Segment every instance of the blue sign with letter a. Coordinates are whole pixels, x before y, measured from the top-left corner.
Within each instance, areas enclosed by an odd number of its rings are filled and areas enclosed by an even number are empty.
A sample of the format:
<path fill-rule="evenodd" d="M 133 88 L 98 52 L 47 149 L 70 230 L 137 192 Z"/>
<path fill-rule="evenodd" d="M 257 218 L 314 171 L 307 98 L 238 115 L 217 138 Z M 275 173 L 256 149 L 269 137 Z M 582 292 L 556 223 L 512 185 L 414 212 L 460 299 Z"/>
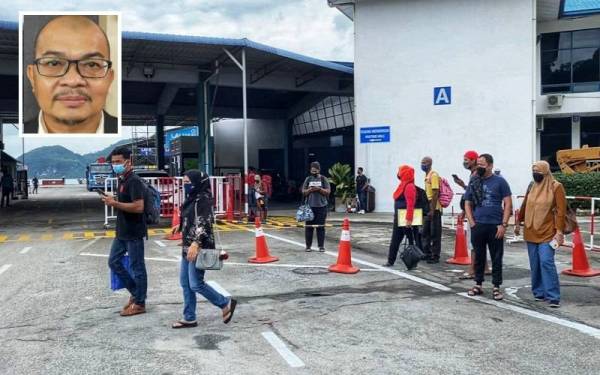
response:
<path fill-rule="evenodd" d="M 433 104 L 436 105 L 450 105 L 451 103 L 451 88 L 452 87 L 449 86 L 445 87 L 434 87 L 434 91 Z"/>

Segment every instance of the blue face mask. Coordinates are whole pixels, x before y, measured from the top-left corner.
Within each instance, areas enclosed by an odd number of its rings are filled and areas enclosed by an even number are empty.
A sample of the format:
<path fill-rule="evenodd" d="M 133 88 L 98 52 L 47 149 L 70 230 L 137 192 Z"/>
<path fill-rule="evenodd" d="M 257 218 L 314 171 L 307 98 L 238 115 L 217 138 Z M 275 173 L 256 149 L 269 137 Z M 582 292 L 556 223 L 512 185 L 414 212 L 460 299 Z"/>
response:
<path fill-rule="evenodd" d="M 193 187 L 192 185 L 188 183 L 189 184 L 184 184 L 184 192 L 186 197 L 189 196 L 190 192 L 191 191 Z"/>
<path fill-rule="evenodd" d="M 124 173 L 125 171 L 125 165 L 123 164 L 113 164 L 112 167 L 114 172 L 119 175 Z"/>
<path fill-rule="evenodd" d="M 421 165 L 421 170 L 424 172 L 428 172 L 429 169 L 427 165 Z"/>

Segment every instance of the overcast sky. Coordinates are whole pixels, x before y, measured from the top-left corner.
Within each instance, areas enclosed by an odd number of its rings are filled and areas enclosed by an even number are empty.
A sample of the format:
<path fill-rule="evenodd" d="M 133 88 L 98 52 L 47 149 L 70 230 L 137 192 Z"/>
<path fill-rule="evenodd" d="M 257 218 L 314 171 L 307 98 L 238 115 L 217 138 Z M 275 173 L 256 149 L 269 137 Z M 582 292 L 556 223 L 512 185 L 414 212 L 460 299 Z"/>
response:
<path fill-rule="evenodd" d="M 18 21 L 18 10 L 38 11 L 79 10 L 83 11 L 102 10 L 107 11 L 114 10 L 121 11 L 123 16 L 122 25 L 124 31 L 135 31 L 221 37 L 241 38 L 245 37 L 257 42 L 326 60 L 353 61 L 353 23 L 338 11 L 329 7 L 326 0 L 131 0 L 127 1 L 115 0 L 80 0 L 68 6 L 66 0 L 28 0 L 24 1 L 0 1 L 0 20 Z M 25 139 L 25 151 L 41 146 L 60 144 L 78 153 L 85 153 L 99 150 L 117 141 L 118 139 L 91 140 L 79 139 L 75 140 L 54 138 L 50 140 Z M 6 151 L 13 156 L 21 155 L 21 142 L 12 126 L 5 125 L 5 137 Z M 130 130 L 125 130 L 126 135 L 130 136 Z"/>

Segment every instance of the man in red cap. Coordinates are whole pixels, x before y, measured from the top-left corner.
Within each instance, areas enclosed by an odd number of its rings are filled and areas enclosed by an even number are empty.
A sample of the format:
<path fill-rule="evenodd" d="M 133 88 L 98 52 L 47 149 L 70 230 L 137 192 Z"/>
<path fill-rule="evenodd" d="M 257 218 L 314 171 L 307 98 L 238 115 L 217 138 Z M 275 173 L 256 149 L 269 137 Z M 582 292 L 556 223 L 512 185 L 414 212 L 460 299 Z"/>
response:
<path fill-rule="evenodd" d="M 474 175 L 476 177 L 477 167 L 477 160 L 479 155 L 476 151 L 470 150 L 465 152 L 463 159 L 463 167 L 471 172 L 469 182 L 470 184 Z M 473 279 L 474 275 L 475 253 L 470 240 L 471 234 L 471 229 L 469 225 L 466 225 L 467 231 L 467 242 L 471 250 L 471 263 L 467 271 L 459 278 L 464 279 Z M 463 180 L 459 178 L 455 173 L 453 176 L 454 182 L 466 191 L 467 187 Z M 459 203 L 462 210 L 461 217 L 464 218 L 465 216 L 464 195 Z M 486 262 L 485 269 L 485 274 L 491 274 L 491 271 L 489 267 L 489 263 Z"/>

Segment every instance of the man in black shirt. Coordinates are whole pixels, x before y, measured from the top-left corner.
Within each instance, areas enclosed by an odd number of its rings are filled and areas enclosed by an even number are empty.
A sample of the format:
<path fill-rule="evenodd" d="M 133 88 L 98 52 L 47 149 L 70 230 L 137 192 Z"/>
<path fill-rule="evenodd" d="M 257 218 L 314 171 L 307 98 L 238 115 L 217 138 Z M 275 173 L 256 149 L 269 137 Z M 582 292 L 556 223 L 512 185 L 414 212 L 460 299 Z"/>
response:
<path fill-rule="evenodd" d="M 357 212 L 360 214 L 365 214 L 365 210 L 367 209 L 367 195 L 368 181 L 367 177 L 363 173 L 363 168 L 359 167 L 357 170 L 356 183 L 356 191 L 359 201 L 359 206 L 360 210 Z"/>
<path fill-rule="evenodd" d="M 8 169 L 4 168 L 2 178 L 0 179 L 0 183 L 2 194 L 1 196 L 0 207 L 4 207 L 4 203 L 6 200 L 6 207 L 10 207 L 10 198 L 12 193 L 14 189 L 14 183 L 12 175 L 9 173 Z"/>
<path fill-rule="evenodd" d="M 143 181 L 132 170 L 131 151 L 125 147 L 117 147 L 111 154 L 112 167 L 119 179 L 117 199 L 112 196 L 106 196 L 102 199 L 107 206 L 113 207 L 117 210 L 116 237 L 112 244 L 108 263 L 110 268 L 123 282 L 131 296 L 121 312 L 120 316 L 130 316 L 145 313 L 145 304 L 147 289 L 147 276 L 144 258 L 144 238 L 147 234 L 147 229 L 144 217 L 144 192 L 146 188 Z M 130 262 L 130 272 L 123 266 L 122 259 L 127 252 Z"/>

